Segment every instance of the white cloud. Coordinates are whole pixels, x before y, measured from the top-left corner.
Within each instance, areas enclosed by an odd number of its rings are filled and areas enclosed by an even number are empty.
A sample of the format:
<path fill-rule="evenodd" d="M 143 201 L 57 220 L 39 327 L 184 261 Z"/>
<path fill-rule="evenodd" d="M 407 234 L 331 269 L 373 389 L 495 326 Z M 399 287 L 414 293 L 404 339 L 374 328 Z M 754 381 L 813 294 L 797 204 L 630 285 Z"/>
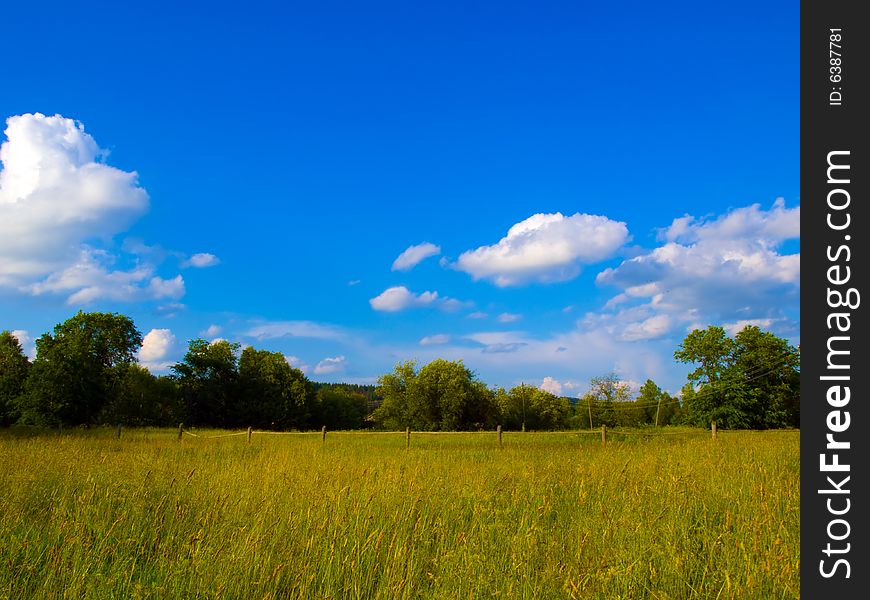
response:
<path fill-rule="evenodd" d="M 426 258 L 440 254 L 442 248 L 429 242 L 425 242 L 420 244 L 410 246 L 397 257 L 393 263 L 391 270 L 396 271 L 406 271 L 411 269 Z"/>
<path fill-rule="evenodd" d="M 498 322 L 503 323 L 510 323 L 515 322 L 521 319 L 522 315 L 514 313 L 506 312 L 499 314 L 497 318 Z"/>
<path fill-rule="evenodd" d="M 165 360 L 175 344 L 176 338 L 169 329 L 153 329 L 144 336 L 142 345 L 138 353 L 138 357 L 143 366 L 151 370 L 166 370 L 171 364 Z"/>
<path fill-rule="evenodd" d="M 476 311 L 467 315 L 467 318 L 476 319 L 482 319 L 488 317 L 488 313 L 480 311 Z"/>
<path fill-rule="evenodd" d="M 38 113 L 9 117 L 5 132 L 7 139 L 0 147 L 3 168 L 0 172 L 0 260 L 0 278 L 15 279 L 43 276 L 66 265 L 65 257 L 86 238 L 109 237 L 121 231 L 148 208 L 148 194 L 138 185 L 137 173 L 118 170 L 99 161 L 105 155 L 80 123 L 59 116 L 47 117 Z"/>
<path fill-rule="evenodd" d="M 310 367 L 303 361 L 299 358 L 295 356 L 289 355 L 284 355 L 285 360 L 290 366 L 295 368 L 303 372 L 303 373 L 307 373 Z"/>
<path fill-rule="evenodd" d="M 563 387 L 562 383 L 548 376 L 543 379 L 540 389 L 554 395 L 558 396 L 562 396 Z"/>
<path fill-rule="evenodd" d="M 146 191 L 139 186 L 137 172 L 125 172 L 104 163 L 106 155 L 79 122 L 58 115 L 48 116 L 37 113 L 7 118 L 6 139 L 0 149 L 0 285 L 32 294 L 57 293 L 68 294 L 68 304 L 88 303 L 100 298 L 121 301 L 180 297 L 185 292 L 181 277 L 166 280 L 156 276 L 154 265 L 145 262 L 127 270 L 115 267 L 116 257 L 100 248 L 147 211 L 149 200 Z M 140 243 L 132 245 L 140 249 L 150 248 Z"/>
<path fill-rule="evenodd" d="M 334 340 L 341 340 L 347 338 L 347 332 L 340 328 L 330 325 L 322 324 L 310 321 L 281 321 L 256 324 L 244 334 L 260 341 L 285 337 L 295 337 Z"/>
<path fill-rule="evenodd" d="M 613 255 L 630 238 L 625 223 L 610 220 L 606 217 L 579 213 L 566 217 L 560 213 L 548 214 L 538 213 L 512 226 L 505 237 L 496 244 L 464 252 L 453 266 L 457 269 L 471 275 L 475 280 L 488 279 L 501 287 L 536 282 L 548 283 L 572 279 L 579 274 L 581 265 L 599 262 Z"/>
<path fill-rule="evenodd" d="M 128 271 L 110 269 L 113 257 L 102 251 L 85 248 L 80 251 L 75 263 L 50 275 L 43 280 L 22 288 L 35 295 L 47 293 L 71 293 L 66 301 L 68 305 L 86 304 L 101 298 L 119 301 L 130 301 L 146 299 L 178 299 L 185 294 L 184 280 L 180 275 L 168 280 L 154 275 L 153 267 L 145 264 Z"/>
<path fill-rule="evenodd" d="M 329 357 L 322 360 L 315 366 L 314 373 L 319 375 L 336 373 L 344 370 L 346 363 L 346 358 L 343 356 L 337 356 L 335 357 Z"/>
<path fill-rule="evenodd" d="M 671 319 L 668 315 L 661 314 L 650 317 L 640 322 L 628 324 L 622 332 L 621 339 L 627 341 L 636 341 L 654 339 L 666 335 L 671 329 L 672 323 Z"/>
<path fill-rule="evenodd" d="M 509 343 L 496 343 L 485 346 L 480 352 L 488 354 L 497 353 L 510 353 L 515 352 L 529 345 L 525 342 L 511 342 Z"/>
<path fill-rule="evenodd" d="M 28 331 L 19 329 L 10 331 L 11 335 L 17 339 L 25 355 L 32 360 L 35 358 L 36 350 L 33 338 L 30 336 Z"/>
<path fill-rule="evenodd" d="M 220 263 L 219 258 L 213 254 L 207 253 L 196 253 L 186 260 L 182 262 L 182 267 L 186 267 L 205 268 L 214 266 Z"/>
<path fill-rule="evenodd" d="M 213 338 L 217 336 L 221 332 L 222 328 L 216 324 L 212 324 L 200 333 L 201 336 L 205 338 Z"/>
<path fill-rule="evenodd" d="M 418 294 L 411 291 L 404 286 L 395 286 L 387 289 L 377 296 L 368 301 L 374 310 L 385 312 L 396 312 L 412 308 L 431 307 L 437 307 L 445 311 L 451 312 L 473 306 L 472 302 L 445 297 L 440 297 L 437 291 L 425 291 Z"/>
<path fill-rule="evenodd" d="M 776 319 L 766 318 L 760 319 L 745 319 L 729 323 L 722 325 L 728 335 L 733 337 L 747 326 L 756 326 L 763 330 L 770 330 L 772 326 L 776 323 Z"/>
<path fill-rule="evenodd" d="M 167 318 L 173 318 L 186 309 L 186 305 L 182 303 L 168 303 L 166 304 L 157 306 L 154 310 L 155 314 Z"/>
<path fill-rule="evenodd" d="M 674 220 L 671 225 L 660 232 L 663 245 L 622 262 L 619 266 L 599 273 L 596 282 L 614 286 L 622 290 L 605 305 L 606 310 L 622 307 L 617 313 L 606 317 L 622 340 L 650 339 L 683 330 L 687 325 L 700 323 L 779 322 L 789 327 L 784 311 L 798 312 L 799 306 L 800 276 L 800 254 L 781 254 L 780 248 L 785 241 L 799 238 L 800 207 L 786 208 L 783 199 L 777 199 L 770 210 L 763 210 L 757 205 L 734 209 L 716 218 L 698 220 L 688 215 Z"/>
<path fill-rule="evenodd" d="M 428 291 L 418 294 L 413 293 L 404 286 L 395 286 L 387 289 L 377 296 L 368 301 L 374 310 L 389 312 L 396 312 L 410 308 L 430 305 L 438 299 L 438 293 Z"/>
<path fill-rule="evenodd" d="M 452 336 L 445 334 L 434 334 L 436 335 L 426 336 L 419 340 L 419 344 L 423 346 L 436 345 L 440 345 L 445 344 L 450 342 Z"/>

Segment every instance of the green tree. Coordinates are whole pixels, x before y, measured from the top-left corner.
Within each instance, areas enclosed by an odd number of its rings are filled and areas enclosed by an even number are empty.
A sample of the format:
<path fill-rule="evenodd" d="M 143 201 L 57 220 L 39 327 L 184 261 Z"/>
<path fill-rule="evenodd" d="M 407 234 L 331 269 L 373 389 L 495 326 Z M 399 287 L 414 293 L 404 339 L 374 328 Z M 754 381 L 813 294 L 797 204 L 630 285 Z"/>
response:
<path fill-rule="evenodd" d="M 647 379 L 640 388 L 636 401 L 643 411 L 645 423 L 655 423 L 660 411 L 660 402 L 663 401 L 663 393 L 660 387 L 651 379 Z"/>
<path fill-rule="evenodd" d="M 462 362 L 438 359 L 423 366 L 417 377 L 417 393 L 414 397 L 418 399 L 421 410 L 427 416 L 431 428 L 443 430 L 456 430 L 479 429 L 485 427 L 493 421 L 495 412 L 490 392 Z"/>
<path fill-rule="evenodd" d="M 164 376 L 157 377 L 145 368 L 137 364 L 131 364 L 119 369 L 121 373 L 117 387 L 117 393 L 111 401 L 106 404 L 100 414 L 99 421 L 108 424 L 121 423 L 132 426 L 168 426 L 177 424 L 180 420 L 180 399 L 176 382 L 171 378 Z"/>
<path fill-rule="evenodd" d="M 7 426 L 16 421 L 19 415 L 19 405 L 30 367 L 30 362 L 24 353 L 18 339 L 8 331 L 3 331 L 0 335 L 0 425 Z"/>
<path fill-rule="evenodd" d="M 384 428 L 397 430 L 407 427 L 419 428 L 409 407 L 409 397 L 416 395 L 416 384 L 417 374 L 415 361 L 406 361 L 396 365 L 393 372 L 382 375 L 378 378 L 376 393 L 382 398 L 381 405 L 375 411 L 373 415 L 374 420 Z"/>
<path fill-rule="evenodd" d="M 751 409 L 749 420 L 750 427 L 760 429 L 790 427 L 800 427 L 800 352 L 785 340 L 754 326 L 747 326 L 734 336 L 733 367 L 742 383 Z"/>
<path fill-rule="evenodd" d="M 529 430 L 555 430 L 567 428 L 571 412 L 571 402 L 566 398 L 560 397 L 532 386 L 522 385 L 511 388 L 507 393 L 502 389 L 495 390 L 494 401 L 498 408 L 499 422 L 505 430 L 520 430 L 524 427 Z"/>
<path fill-rule="evenodd" d="M 491 393 L 461 361 L 449 361 L 438 359 L 417 370 L 414 361 L 397 364 L 394 371 L 379 378 L 377 392 L 384 400 L 372 417 L 384 427 L 392 429 L 406 427 L 421 430 L 450 430 L 477 429 L 490 426 L 495 422 L 496 412 Z"/>
<path fill-rule="evenodd" d="M 239 363 L 239 378 L 240 396 L 235 419 L 239 424 L 247 424 L 258 428 L 289 429 L 294 428 L 301 429 L 308 428 L 310 424 L 314 394 L 313 386 L 301 371 L 289 365 L 283 354 L 248 347 L 243 350 Z"/>
<path fill-rule="evenodd" d="M 74 424 L 90 424 L 106 404 L 114 400 L 119 382 L 127 366 L 135 362 L 135 354 L 141 346 L 142 337 L 130 318 L 116 313 L 80 313 L 56 326 L 51 334 L 45 333 L 36 341 L 37 355 L 28 377 L 21 405 L 22 419 L 26 422 L 42 425 Z"/>
<path fill-rule="evenodd" d="M 590 388 L 581 400 L 581 405 L 592 405 L 593 421 L 595 425 L 604 425 L 611 427 L 620 424 L 618 411 L 624 410 L 630 400 L 630 390 L 627 384 L 619 379 L 615 373 L 604 375 L 590 379 Z"/>
<path fill-rule="evenodd" d="M 656 385 L 652 380 L 648 379 L 641 387 L 636 402 L 643 416 L 642 421 L 648 424 L 668 425 L 674 423 L 680 409 L 678 400 Z"/>
<path fill-rule="evenodd" d="M 675 353 L 677 361 L 698 365 L 688 376 L 688 387 L 684 388 L 683 397 L 684 421 L 699 426 L 708 426 L 713 419 L 722 428 L 765 428 L 789 426 L 799 426 L 799 391 L 800 353 L 785 340 L 754 326 L 747 326 L 732 339 L 726 336 L 722 327 L 710 327 L 706 330 L 696 330 L 690 333 Z"/>
<path fill-rule="evenodd" d="M 235 423 L 237 415 L 238 385 L 238 362 L 237 353 L 241 345 L 222 340 L 211 343 L 202 339 L 189 340 L 189 348 L 182 361 L 170 367 L 179 386 L 182 400 L 182 417 L 184 422 L 193 425 L 207 425 L 225 427 Z"/>
<path fill-rule="evenodd" d="M 368 400 L 365 394 L 357 391 L 352 391 L 337 385 L 321 387 L 316 393 L 317 421 L 331 430 L 340 430 L 359 429 L 365 427 L 365 419 L 368 414 Z"/>

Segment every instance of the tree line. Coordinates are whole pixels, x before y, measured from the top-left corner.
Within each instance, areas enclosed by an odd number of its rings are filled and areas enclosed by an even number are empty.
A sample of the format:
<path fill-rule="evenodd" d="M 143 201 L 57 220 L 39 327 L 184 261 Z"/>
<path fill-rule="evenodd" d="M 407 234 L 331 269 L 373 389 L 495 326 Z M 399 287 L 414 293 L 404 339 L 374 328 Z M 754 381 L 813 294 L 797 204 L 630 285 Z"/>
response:
<path fill-rule="evenodd" d="M 392 372 L 379 376 L 376 387 L 312 382 L 279 353 L 223 341 L 190 340 L 184 358 L 170 368 L 170 374 L 156 376 L 136 361 L 143 337 L 130 318 L 117 313 L 79 312 L 36 340 L 36 357 L 31 363 L 10 331 L 0 332 L 0 423 L 48 427 L 123 423 L 134 426 L 174 426 L 181 422 L 193 426 L 236 427 L 281 430 L 384 428 L 442 431 L 491 429 L 500 424 L 506 430 L 551 430 L 625 426 L 688 424 L 706 427 L 715 418 L 720 427 L 743 428 L 799 427 L 799 351 L 772 334 L 750 325 L 731 338 L 719 326 L 691 332 L 675 352 L 675 360 L 695 366 L 678 399 L 647 379 L 633 399 L 630 387 L 613 373 L 591 379 L 589 390 L 580 398 L 561 397 L 524 383 L 509 389 L 488 386 L 460 361 L 436 360 L 420 367 L 412 361 L 398 363 Z"/>

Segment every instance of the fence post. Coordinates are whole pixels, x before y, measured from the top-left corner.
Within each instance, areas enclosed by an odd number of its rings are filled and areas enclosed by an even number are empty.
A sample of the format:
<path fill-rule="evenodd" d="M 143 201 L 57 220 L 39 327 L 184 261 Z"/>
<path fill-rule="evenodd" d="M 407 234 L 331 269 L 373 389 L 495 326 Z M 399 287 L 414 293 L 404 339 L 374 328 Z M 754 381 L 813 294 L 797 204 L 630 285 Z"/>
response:
<path fill-rule="evenodd" d="M 252 428 L 253 427 L 249 426 L 247 432 L 247 441 L 249 445 L 251 442 L 252 432 Z"/>
<path fill-rule="evenodd" d="M 497 428 L 498 440 L 500 448 L 503 447 L 502 434 L 502 426 L 498 424 Z"/>
<path fill-rule="evenodd" d="M 178 440 L 180 440 L 182 439 L 183 431 L 183 423 L 180 423 L 178 429 Z"/>
<path fill-rule="evenodd" d="M 716 439 L 717 431 L 715 418 L 713 421 L 712 419 L 711 429 L 712 439 Z"/>
<path fill-rule="evenodd" d="M 406 427 L 406 449 L 410 449 L 410 427 Z"/>
<path fill-rule="evenodd" d="M 326 425 L 322 426 L 322 442 L 325 443 L 327 431 L 327 427 L 325 426 Z"/>
<path fill-rule="evenodd" d="M 606 443 L 606 425 L 602 423 L 601 430 L 601 443 L 602 447 L 605 447 Z"/>
<path fill-rule="evenodd" d="M 121 437 L 122 425 L 120 421 L 117 426 L 117 439 L 120 439 Z"/>

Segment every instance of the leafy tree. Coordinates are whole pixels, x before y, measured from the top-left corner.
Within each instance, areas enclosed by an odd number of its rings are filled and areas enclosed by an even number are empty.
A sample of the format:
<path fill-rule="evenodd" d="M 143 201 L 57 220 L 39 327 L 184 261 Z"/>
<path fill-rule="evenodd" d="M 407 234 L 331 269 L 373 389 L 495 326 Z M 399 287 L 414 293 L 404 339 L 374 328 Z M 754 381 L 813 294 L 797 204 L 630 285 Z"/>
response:
<path fill-rule="evenodd" d="M 27 422 L 44 425 L 71 424 L 90 424 L 106 404 L 114 400 L 118 383 L 127 367 L 135 361 L 135 353 L 141 347 L 142 337 L 130 318 L 116 313 L 80 313 L 56 326 L 51 334 L 45 333 L 36 341 L 37 355 L 30 372 L 21 405 L 22 419 Z"/>
<path fill-rule="evenodd" d="M 133 426 L 169 426 L 179 423 L 180 399 L 176 382 L 171 378 L 163 376 L 157 377 L 138 364 L 130 364 L 121 369 L 121 373 L 115 397 L 105 405 L 100 415 L 100 421 L 107 424 L 122 423 Z"/>
<path fill-rule="evenodd" d="M 601 424 L 611 427 L 620 424 L 617 411 L 622 409 L 630 399 L 630 391 L 628 385 L 619 379 L 616 374 L 612 373 L 590 379 L 590 388 L 582 400 L 580 404 L 591 404 L 593 411 L 593 419 L 596 426 Z"/>
<path fill-rule="evenodd" d="M 409 397 L 416 396 L 416 381 L 417 377 L 415 361 L 407 361 L 396 365 L 393 372 L 382 375 L 378 378 L 377 394 L 382 397 L 381 405 L 373 414 L 374 420 L 386 429 L 401 429 L 407 427 L 419 428 L 418 422 L 411 422 L 416 420 L 416 415 L 412 415 L 409 406 Z"/>
<path fill-rule="evenodd" d="M 743 388 L 749 397 L 748 402 L 751 406 L 751 413 L 749 419 L 750 427 L 762 429 L 784 427 L 799 427 L 800 395 L 800 352 L 784 340 L 769 332 L 765 332 L 756 326 L 747 326 L 734 336 L 733 369 L 738 373 Z"/>
<path fill-rule="evenodd" d="M 489 426 L 495 422 L 496 412 L 491 393 L 461 361 L 449 361 L 438 359 L 426 365 L 417 372 L 415 362 L 398 363 L 393 373 L 382 375 L 378 381 L 377 393 L 383 398 L 383 402 L 373 415 L 376 421 L 386 428 L 397 428 L 408 427 L 421 430 L 444 430 L 477 429 Z"/>
<path fill-rule="evenodd" d="M 530 429 L 545 430 L 553 430 L 564 429 L 567 425 L 567 420 L 571 411 L 571 406 L 569 400 L 540 389 L 534 388 L 530 398 L 531 416 L 527 425 Z"/>
<path fill-rule="evenodd" d="M 684 420 L 692 424 L 706 426 L 714 419 L 721 428 L 765 428 L 789 426 L 799 426 L 799 391 L 800 353 L 785 340 L 754 326 L 747 326 L 732 339 L 727 337 L 721 327 L 711 327 L 704 331 L 696 330 L 690 333 L 675 353 L 676 360 L 698 365 L 688 376 L 689 382 L 683 393 Z"/>
<path fill-rule="evenodd" d="M 260 428 L 290 429 L 295 428 L 301 429 L 309 427 L 314 397 L 314 392 L 312 384 L 299 369 L 294 368 L 288 364 L 283 354 L 248 347 L 243 350 L 239 363 L 239 376 L 240 398 L 236 413 L 236 421 L 240 424 L 246 424 Z"/>
<path fill-rule="evenodd" d="M 520 430 L 524 427 L 530 430 L 554 430 L 563 429 L 568 426 L 568 420 L 571 415 L 571 403 L 567 398 L 559 397 L 538 388 L 522 385 L 513 387 L 506 393 L 502 388 L 496 391 L 494 398 L 499 410 L 499 418 L 503 428 L 510 430 Z"/>
<path fill-rule="evenodd" d="M 237 416 L 238 384 L 238 362 L 237 353 L 241 345 L 222 340 L 211 343 L 202 339 L 189 340 L 189 348 L 182 361 L 174 365 L 171 369 L 179 386 L 182 399 L 182 417 L 185 423 L 200 425 L 225 426 L 232 424 Z"/>
<path fill-rule="evenodd" d="M 643 422 L 649 424 L 667 425 L 675 422 L 675 419 L 679 412 L 679 401 L 658 386 L 650 378 L 641 386 L 636 402 L 643 416 Z"/>
<path fill-rule="evenodd" d="M 317 422 L 327 427 L 331 430 L 338 430 L 359 429 L 365 427 L 365 419 L 368 414 L 368 401 L 366 395 L 357 391 L 352 391 L 341 386 L 337 385 L 323 387 L 316 392 Z"/>
<path fill-rule="evenodd" d="M 3 331 L 0 335 L 0 425 L 7 426 L 17 420 L 19 411 L 19 404 L 30 367 L 30 362 L 25 355 L 17 338 L 8 331 Z"/>
<path fill-rule="evenodd" d="M 493 421 L 495 413 L 490 394 L 485 385 L 477 381 L 475 375 L 460 361 L 450 361 L 438 359 L 422 367 L 417 378 L 417 392 L 415 396 L 423 412 L 431 419 L 430 424 L 434 429 L 447 430 L 481 429 Z"/>
<path fill-rule="evenodd" d="M 644 421 L 647 423 L 655 423 L 657 414 L 660 408 L 659 403 L 663 400 L 662 395 L 663 393 L 660 387 L 655 384 L 651 379 L 647 379 L 640 389 L 636 401 L 643 411 L 644 415 Z"/>

